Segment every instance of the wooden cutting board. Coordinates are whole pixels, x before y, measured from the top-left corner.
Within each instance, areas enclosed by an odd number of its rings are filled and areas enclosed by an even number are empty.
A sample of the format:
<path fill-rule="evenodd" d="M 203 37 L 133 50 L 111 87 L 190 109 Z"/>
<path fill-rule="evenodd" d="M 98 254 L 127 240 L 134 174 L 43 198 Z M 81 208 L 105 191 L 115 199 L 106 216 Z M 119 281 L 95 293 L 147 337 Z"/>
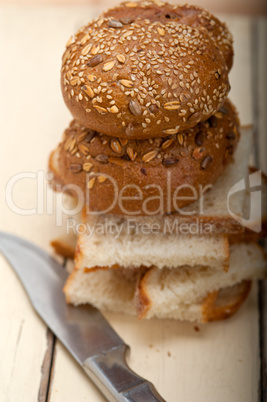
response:
<path fill-rule="evenodd" d="M 62 100 L 59 82 L 61 59 L 65 44 L 71 33 L 88 20 L 97 15 L 98 9 L 83 7 L 49 7 L 0 5 L 0 67 L 0 130 L 1 134 L 0 157 L 0 229 L 18 234 L 51 251 L 48 242 L 56 236 L 55 219 L 44 202 L 43 211 L 29 211 L 29 216 L 22 216 L 13 211 L 15 207 L 31 209 L 36 208 L 37 192 L 37 173 L 41 179 L 45 175 L 48 155 L 58 142 L 71 117 Z M 258 393 L 266 374 L 261 375 L 261 364 L 264 351 L 264 342 L 258 342 L 263 331 L 259 320 L 264 318 L 258 307 L 259 285 L 255 284 L 249 298 L 238 314 L 229 320 L 196 327 L 191 324 L 160 320 L 142 321 L 122 315 L 106 314 L 110 322 L 131 348 L 129 362 L 132 368 L 153 382 L 166 401 L 231 402 L 249 402 L 258 400 Z M 49 331 L 33 310 L 11 267 L 0 257 L 0 400 L 25 402 L 41 400 L 72 402 L 77 401 L 100 401 L 104 399 L 60 343 Z M 226 20 L 235 37 L 235 62 L 231 77 L 231 98 L 239 109 L 242 124 L 256 123 L 256 143 L 260 163 L 267 170 L 265 154 L 266 138 L 263 134 L 266 121 L 264 110 L 266 104 L 265 75 L 267 65 L 263 38 L 267 25 L 264 19 L 252 20 L 247 17 L 221 17 Z M 20 172 L 28 172 L 28 179 L 18 180 L 14 186 L 13 197 L 14 205 L 6 202 L 4 190 L 13 175 Z M 52 195 L 44 180 L 43 186 L 46 200 Z"/>

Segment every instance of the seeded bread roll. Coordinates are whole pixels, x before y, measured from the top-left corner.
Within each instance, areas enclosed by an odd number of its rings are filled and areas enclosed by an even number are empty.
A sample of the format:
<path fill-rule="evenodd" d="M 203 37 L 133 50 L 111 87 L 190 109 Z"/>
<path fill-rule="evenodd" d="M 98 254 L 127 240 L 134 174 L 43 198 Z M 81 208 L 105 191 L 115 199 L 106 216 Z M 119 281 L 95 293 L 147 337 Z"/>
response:
<path fill-rule="evenodd" d="M 216 25 L 215 20 L 211 20 L 208 27 L 198 25 L 196 18 L 184 16 L 184 24 L 171 19 L 161 22 L 162 17 L 154 18 L 161 8 L 155 3 L 148 2 L 142 7 L 146 17 L 138 17 L 131 19 L 132 6 L 126 5 L 114 12 L 112 17 L 101 17 L 82 28 L 68 41 L 66 50 L 63 56 L 61 76 L 62 93 L 66 104 L 75 119 L 83 126 L 110 136 L 131 139 L 142 139 L 164 137 L 182 132 L 207 119 L 219 109 L 226 99 L 230 88 L 228 80 L 229 65 L 219 45 L 220 39 L 215 40 L 209 32 L 211 26 Z M 125 7 L 129 9 L 129 20 L 125 21 Z"/>
<path fill-rule="evenodd" d="M 214 183 L 231 160 L 239 139 L 239 120 L 233 105 L 228 100 L 221 109 L 205 122 L 201 123 L 181 134 L 171 135 L 166 138 L 160 138 L 144 140 L 135 140 L 119 139 L 94 132 L 79 125 L 76 121 L 72 121 L 69 128 L 64 133 L 63 141 L 50 159 L 50 168 L 55 174 L 55 183 L 68 184 L 74 183 L 81 188 L 84 194 L 89 193 L 87 201 L 90 211 L 101 211 L 107 213 L 126 215 L 146 215 L 172 212 L 193 202 L 201 195 L 201 188 Z M 179 200 L 176 205 L 172 202 L 176 189 L 180 186 L 184 186 L 177 194 L 180 199 L 182 196 L 191 198 Z M 191 185 L 196 190 L 195 194 L 185 185 Z M 77 195 L 70 190 L 72 194 Z"/>
<path fill-rule="evenodd" d="M 129 24 L 138 18 L 148 19 L 150 21 L 157 21 L 165 24 L 171 20 L 176 22 L 176 23 L 188 25 L 192 27 L 197 28 L 208 34 L 213 39 L 217 46 L 222 52 L 226 61 L 229 71 L 233 64 L 233 38 L 226 25 L 219 20 L 209 12 L 199 7 L 187 4 L 183 6 L 155 0 L 151 1 L 125 2 L 118 6 L 109 10 L 101 15 L 104 17 L 111 17 L 116 19 L 118 14 L 120 14 L 120 19 L 119 21 L 126 25 Z"/>

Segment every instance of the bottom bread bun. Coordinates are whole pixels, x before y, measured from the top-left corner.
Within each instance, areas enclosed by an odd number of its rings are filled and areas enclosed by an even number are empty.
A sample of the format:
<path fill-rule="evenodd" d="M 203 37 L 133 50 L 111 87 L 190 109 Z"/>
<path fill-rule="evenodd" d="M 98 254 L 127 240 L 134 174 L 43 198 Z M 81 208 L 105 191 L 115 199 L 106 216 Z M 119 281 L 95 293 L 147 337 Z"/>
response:
<path fill-rule="evenodd" d="M 54 188 L 58 184 L 69 187 L 70 193 L 77 197 L 77 192 L 71 185 L 78 186 L 84 195 L 90 211 L 113 214 L 130 215 L 153 215 L 174 212 L 198 200 L 201 196 L 220 176 L 231 161 L 240 137 L 239 126 L 239 120 L 234 106 L 227 100 L 223 107 L 213 116 L 204 123 L 200 123 L 191 129 L 179 134 L 170 133 L 169 137 L 143 140 L 118 139 L 115 132 L 112 138 L 85 128 L 73 121 L 65 132 L 62 142 L 50 156 L 50 169 L 54 174 Z"/>

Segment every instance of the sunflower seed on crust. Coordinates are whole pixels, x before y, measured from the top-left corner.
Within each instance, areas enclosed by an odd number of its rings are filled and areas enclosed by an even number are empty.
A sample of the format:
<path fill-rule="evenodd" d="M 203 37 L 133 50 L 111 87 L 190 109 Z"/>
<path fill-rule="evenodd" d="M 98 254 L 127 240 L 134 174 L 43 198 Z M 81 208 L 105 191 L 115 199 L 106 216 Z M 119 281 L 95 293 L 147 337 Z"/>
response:
<path fill-rule="evenodd" d="M 140 116 L 142 114 L 142 110 L 141 106 L 137 100 L 135 100 L 131 99 L 129 103 L 129 108 L 131 112 L 134 116 Z"/>
<path fill-rule="evenodd" d="M 103 58 L 102 55 L 96 55 L 87 62 L 87 66 L 92 67 L 94 67 L 98 65 L 103 62 Z"/>
<path fill-rule="evenodd" d="M 120 21 L 114 20 L 109 20 L 108 24 L 109 26 L 110 27 L 115 28 L 119 28 L 123 27 L 123 25 Z"/>
<path fill-rule="evenodd" d="M 79 164 L 72 164 L 70 167 L 70 171 L 73 173 L 77 173 L 81 172 L 82 168 L 83 167 Z"/>
<path fill-rule="evenodd" d="M 201 164 L 201 168 L 205 170 L 205 168 L 206 170 L 211 163 L 212 163 L 213 159 L 209 154 L 208 156 L 206 156 L 203 160 Z"/>

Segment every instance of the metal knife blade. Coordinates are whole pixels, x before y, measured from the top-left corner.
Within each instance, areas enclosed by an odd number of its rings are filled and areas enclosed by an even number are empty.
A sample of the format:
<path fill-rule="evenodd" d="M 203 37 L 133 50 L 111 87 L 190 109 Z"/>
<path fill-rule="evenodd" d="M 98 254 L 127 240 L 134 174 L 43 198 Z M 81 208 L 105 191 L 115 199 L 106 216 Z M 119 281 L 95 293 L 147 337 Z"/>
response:
<path fill-rule="evenodd" d="M 63 267 L 59 264 L 47 253 L 38 247 L 23 239 L 7 233 L 0 232 L 0 250 L 13 267 L 22 283 L 36 311 L 79 363 L 109 401 L 164 401 L 151 383 L 133 372 L 128 366 L 124 356 L 129 347 L 116 333 L 99 311 L 89 305 L 78 307 L 74 307 L 66 303 L 62 290 L 67 274 Z"/>

